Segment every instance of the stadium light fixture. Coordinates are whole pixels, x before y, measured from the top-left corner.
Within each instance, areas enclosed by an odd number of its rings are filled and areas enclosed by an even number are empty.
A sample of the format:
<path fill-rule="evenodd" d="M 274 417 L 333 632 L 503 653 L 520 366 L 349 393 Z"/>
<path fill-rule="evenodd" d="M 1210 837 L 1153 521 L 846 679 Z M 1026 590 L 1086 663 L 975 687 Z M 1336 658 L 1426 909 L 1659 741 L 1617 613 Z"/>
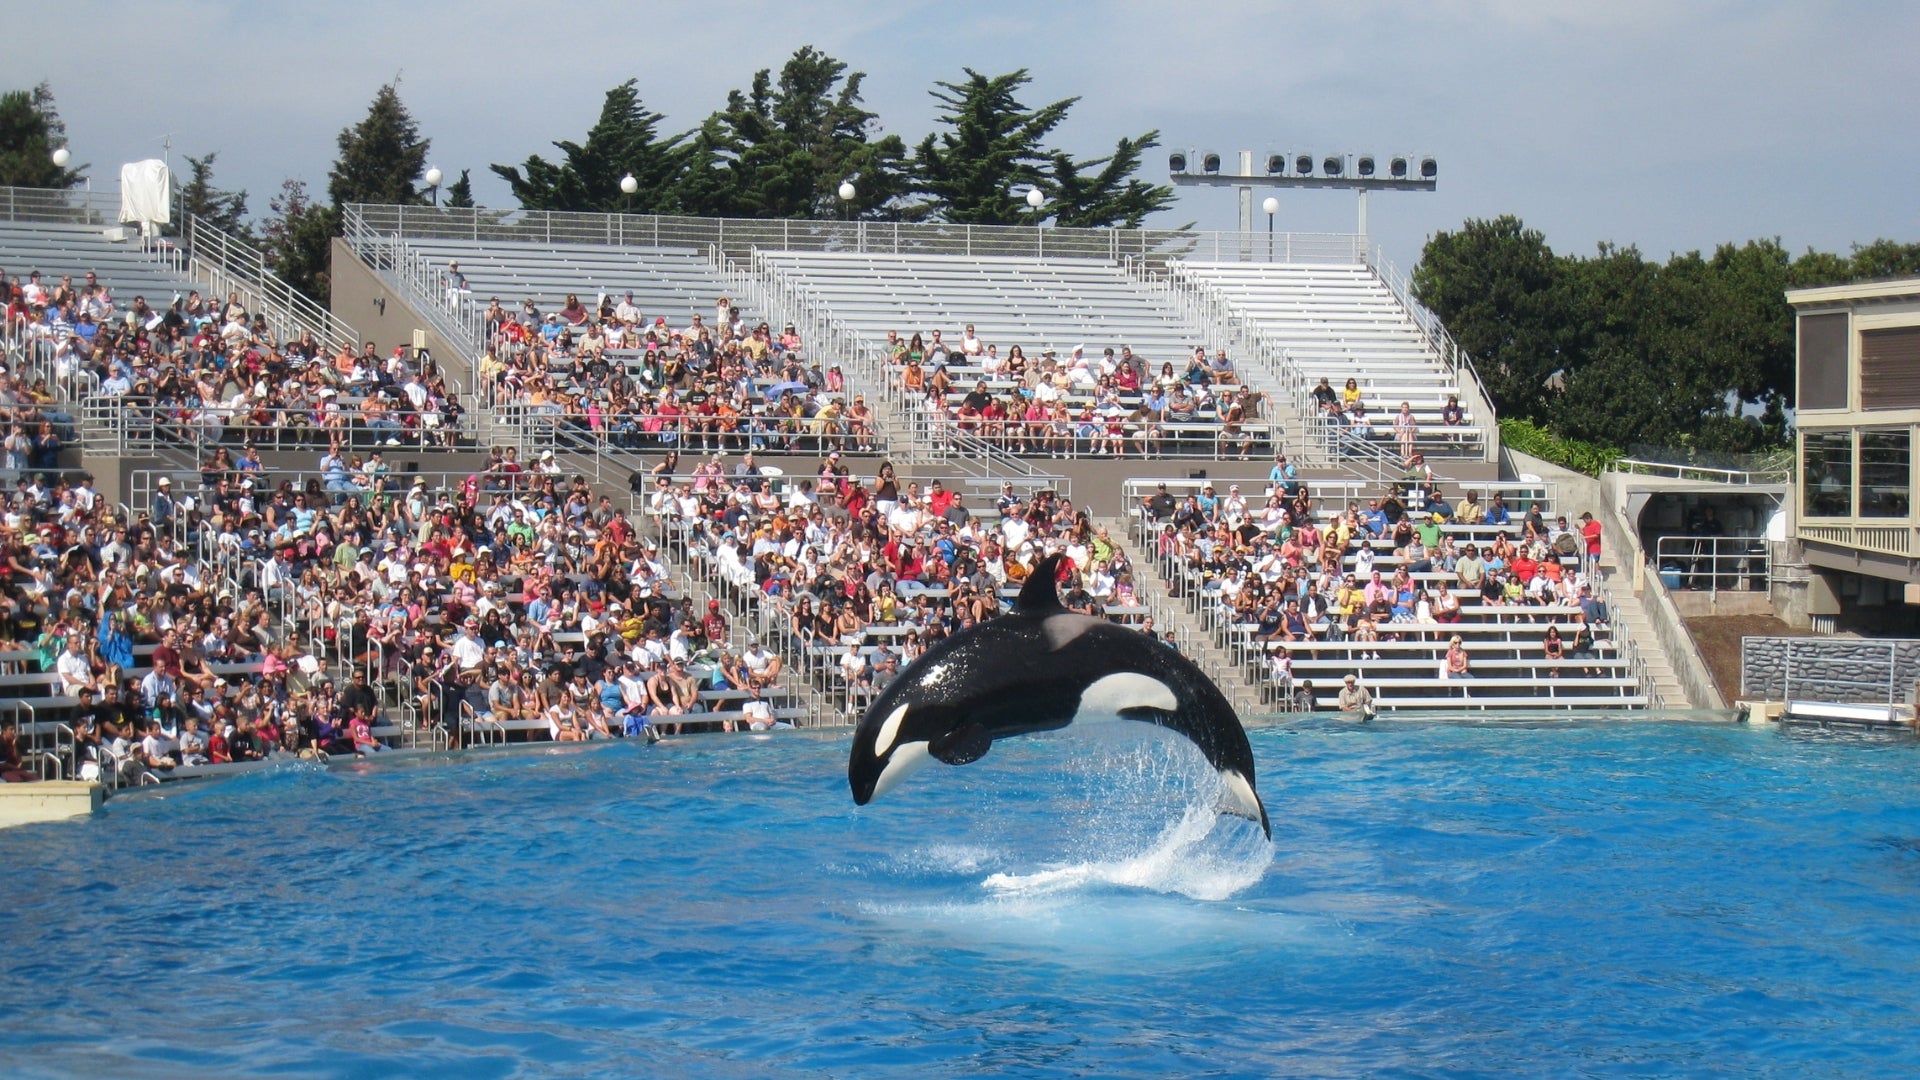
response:
<path fill-rule="evenodd" d="M 1025 197 L 1026 204 L 1035 210 L 1041 209 L 1045 202 L 1045 196 L 1039 187 L 1030 187 Z"/>
<path fill-rule="evenodd" d="M 433 205 L 437 208 L 440 187 L 443 177 L 442 171 L 436 167 L 430 167 L 424 175 L 424 179 L 433 196 Z"/>
<path fill-rule="evenodd" d="M 1254 187 L 1354 189 L 1357 196 L 1359 233 L 1367 234 L 1367 195 L 1372 190 L 1434 191 L 1437 185 L 1437 164 L 1432 157 L 1394 156 L 1386 160 L 1385 176 L 1380 173 L 1381 159 L 1374 154 L 1331 154 L 1320 156 L 1308 152 L 1268 153 L 1257 158 L 1252 151 L 1241 150 L 1236 171 L 1223 171 L 1221 153 L 1209 152 L 1200 158 L 1201 172 L 1187 171 L 1193 153 L 1169 155 L 1170 180 L 1180 186 L 1230 186 L 1239 189 L 1240 229 L 1244 234 L 1253 231 Z M 1271 229 L 1277 203 L 1269 212 Z"/>
<path fill-rule="evenodd" d="M 58 168 L 64 169 L 71 160 L 71 154 L 64 145 L 53 150 L 51 154 L 51 161 Z"/>
<path fill-rule="evenodd" d="M 632 174 L 628 173 L 622 177 L 619 183 L 620 189 L 625 195 L 632 196 L 638 191 L 638 183 L 636 179 Z"/>

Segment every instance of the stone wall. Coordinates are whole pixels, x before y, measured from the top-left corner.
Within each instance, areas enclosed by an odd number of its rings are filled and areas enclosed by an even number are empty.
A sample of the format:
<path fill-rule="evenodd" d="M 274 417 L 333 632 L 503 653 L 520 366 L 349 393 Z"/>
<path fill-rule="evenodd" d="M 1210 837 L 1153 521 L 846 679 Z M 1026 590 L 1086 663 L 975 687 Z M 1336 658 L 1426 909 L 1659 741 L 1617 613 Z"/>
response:
<path fill-rule="evenodd" d="M 1916 680 L 1920 678 L 1920 639 L 1890 639 L 1746 637 L 1742 649 L 1742 696 L 1752 700 L 1784 700 L 1790 671 L 1793 697 L 1798 700 L 1878 703 L 1886 701 L 1891 656 L 1893 700 L 1913 703 Z"/>

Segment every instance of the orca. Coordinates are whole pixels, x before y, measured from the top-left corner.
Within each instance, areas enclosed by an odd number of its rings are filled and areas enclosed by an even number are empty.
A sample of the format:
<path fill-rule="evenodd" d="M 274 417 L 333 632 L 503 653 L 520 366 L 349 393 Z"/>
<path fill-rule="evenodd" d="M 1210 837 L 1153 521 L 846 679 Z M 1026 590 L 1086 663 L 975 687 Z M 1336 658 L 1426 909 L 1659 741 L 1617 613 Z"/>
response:
<path fill-rule="evenodd" d="M 978 760 L 1000 739 L 1114 718 L 1151 722 L 1181 734 L 1199 748 L 1224 781 L 1220 811 L 1257 822 L 1271 839 L 1270 821 L 1255 789 L 1255 765 L 1246 732 L 1226 697 L 1195 664 L 1170 647 L 1121 624 L 1067 610 L 1057 596 L 1060 555 L 1043 557 L 1025 582 L 1011 612 L 939 641 L 883 689 L 856 726 L 847 773 L 855 804 L 866 805 L 931 759 L 958 766 Z"/>

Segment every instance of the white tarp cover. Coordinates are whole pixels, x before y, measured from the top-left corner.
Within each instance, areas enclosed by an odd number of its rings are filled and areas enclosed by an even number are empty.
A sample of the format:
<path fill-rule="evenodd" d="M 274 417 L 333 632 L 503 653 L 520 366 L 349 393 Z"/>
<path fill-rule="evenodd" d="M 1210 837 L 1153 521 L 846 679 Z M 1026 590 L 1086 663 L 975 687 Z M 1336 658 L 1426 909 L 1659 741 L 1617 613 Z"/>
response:
<path fill-rule="evenodd" d="M 158 158 L 123 165 L 121 173 L 121 206 L 119 214 L 119 221 L 159 224 L 170 224 L 170 174 L 166 163 Z"/>

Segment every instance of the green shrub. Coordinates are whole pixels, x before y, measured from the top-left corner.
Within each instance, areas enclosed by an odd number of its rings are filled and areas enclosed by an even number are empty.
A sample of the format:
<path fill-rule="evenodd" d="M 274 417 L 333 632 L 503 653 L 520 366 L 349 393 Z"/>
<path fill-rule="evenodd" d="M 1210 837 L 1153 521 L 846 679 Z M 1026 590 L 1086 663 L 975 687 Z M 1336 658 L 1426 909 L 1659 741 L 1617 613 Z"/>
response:
<path fill-rule="evenodd" d="M 1500 419 L 1499 426 L 1503 445 L 1510 449 L 1536 457 L 1596 478 L 1623 454 L 1621 450 L 1582 441 L 1561 438 L 1529 421 L 1518 419 Z"/>

